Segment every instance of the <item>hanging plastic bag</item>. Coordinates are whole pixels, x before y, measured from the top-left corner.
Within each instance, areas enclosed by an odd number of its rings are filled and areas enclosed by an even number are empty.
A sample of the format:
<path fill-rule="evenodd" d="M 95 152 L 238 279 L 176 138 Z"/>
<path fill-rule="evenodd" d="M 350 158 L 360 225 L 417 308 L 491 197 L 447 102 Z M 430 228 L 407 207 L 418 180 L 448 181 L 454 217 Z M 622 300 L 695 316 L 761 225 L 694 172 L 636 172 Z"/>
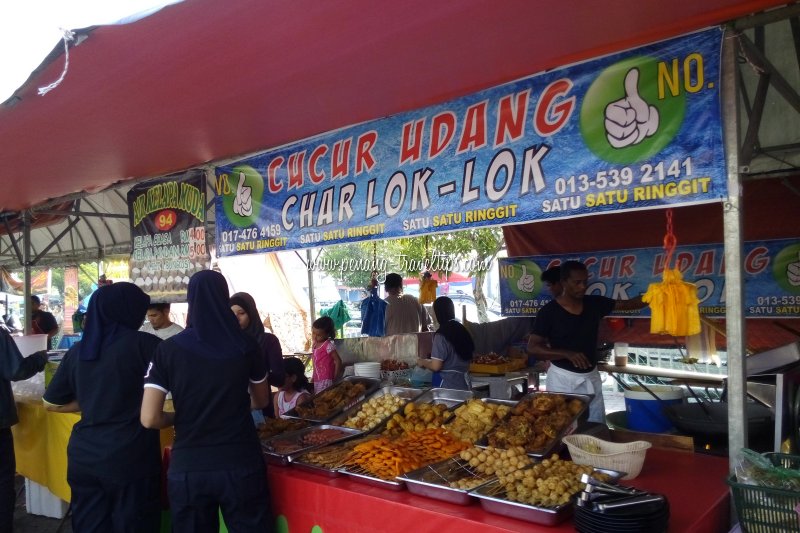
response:
<path fill-rule="evenodd" d="M 666 254 L 663 273 L 661 282 L 649 284 L 647 292 L 642 296 L 642 301 L 649 304 L 651 311 L 651 333 L 678 336 L 688 336 L 700 333 L 701 329 L 697 288 L 694 284 L 683 281 L 682 275 L 678 269 L 671 267 L 673 253 L 677 245 L 677 240 L 673 232 L 672 221 L 672 209 L 667 209 L 667 233 L 664 238 L 664 247 Z"/>

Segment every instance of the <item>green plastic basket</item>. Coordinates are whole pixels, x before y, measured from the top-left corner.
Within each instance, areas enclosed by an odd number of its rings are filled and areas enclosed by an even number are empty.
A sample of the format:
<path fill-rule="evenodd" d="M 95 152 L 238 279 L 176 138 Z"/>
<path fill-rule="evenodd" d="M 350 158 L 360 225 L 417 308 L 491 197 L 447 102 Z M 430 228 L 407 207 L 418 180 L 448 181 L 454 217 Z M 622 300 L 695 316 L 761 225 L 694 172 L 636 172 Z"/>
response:
<path fill-rule="evenodd" d="M 736 481 L 736 477 L 733 475 L 728 478 L 727 482 L 731 489 L 737 516 L 743 533 L 771 533 L 800 532 L 800 516 L 796 509 L 800 510 L 800 491 L 785 490 L 740 483 Z M 765 457 L 769 458 L 773 465 L 793 469 L 800 469 L 800 456 L 777 453 L 765 453 Z"/>

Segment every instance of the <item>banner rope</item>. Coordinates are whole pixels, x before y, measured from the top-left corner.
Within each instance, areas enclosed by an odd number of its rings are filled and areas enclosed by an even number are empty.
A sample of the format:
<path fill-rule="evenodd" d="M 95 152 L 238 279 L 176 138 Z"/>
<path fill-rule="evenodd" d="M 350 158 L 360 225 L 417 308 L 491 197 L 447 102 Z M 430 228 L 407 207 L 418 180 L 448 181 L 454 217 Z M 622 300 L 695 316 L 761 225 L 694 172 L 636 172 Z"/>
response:
<path fill-rule="evenodd" d="M 60 77 L 56 80 L 48 85 L 38 88 L 38 95 L 43 96 L 58 86 L 65 79 L 69 66 L 69 42 L 74 40 L 75 34 L 71 30 L 59 28 L 62 32 L 62 38 L 64 43 L 65 55 L 65 63 Z"/>

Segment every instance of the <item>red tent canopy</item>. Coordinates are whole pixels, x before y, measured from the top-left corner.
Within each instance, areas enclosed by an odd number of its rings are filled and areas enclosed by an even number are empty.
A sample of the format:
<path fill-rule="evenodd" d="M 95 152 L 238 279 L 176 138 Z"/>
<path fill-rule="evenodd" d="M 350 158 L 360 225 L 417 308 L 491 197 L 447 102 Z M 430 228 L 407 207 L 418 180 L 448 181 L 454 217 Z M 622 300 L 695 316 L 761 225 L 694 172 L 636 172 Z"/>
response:
<path fill-rule="evenodd" d="M 166 8 L 138 22 L 79 32 L 80 43 L 70 48 L 69 69 L 61 85 L 42 97 L 36 91 L 60 77 L 64 63 L 63 46 L 59 44 L 50 57 L 0 110 L 0 171 L 5 187 L 0 188 L 0 211 L 15 211 L 79 191 L 94 191 L 120 180 L 160 176 L 206 163 L 270 148 L 344 126 L 434 104 L 558 66 L 688 32 L 783 4 L 786 0 L 630 0 L 535 2 L 528 0 L 461 0 L 457 2 L 346 0 L 327 2 L 316 0 L 190 0 Z"/>

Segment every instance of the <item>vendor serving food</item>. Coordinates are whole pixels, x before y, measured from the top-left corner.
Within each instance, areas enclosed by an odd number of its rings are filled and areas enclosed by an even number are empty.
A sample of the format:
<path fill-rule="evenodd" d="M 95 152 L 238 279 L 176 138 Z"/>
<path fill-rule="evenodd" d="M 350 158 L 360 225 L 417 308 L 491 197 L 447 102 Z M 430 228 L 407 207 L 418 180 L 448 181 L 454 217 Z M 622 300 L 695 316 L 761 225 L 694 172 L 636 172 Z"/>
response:
<path fill-rule="evenodd" d="M 596 347 L 600 320 L 615 310 L 633 310 L 645 307 L 640 296 L 629 300 L 618 300 L 596 295 L 585 295 L 588 282 L 588 271 L 583 263 L 576 261 L 567 261 L 561 265 L 560 275 L 563 289 L 561 294 L 544 306 L 537 315 L 528 344 L 528 352 L 538 358 L 552 362 L 547 374 L 548 391 L 594 394 L 589 410 L 589 421 L 605 422 L 605 411 L 599 374 L 597 367 Z"/>
<path fill-rule="evenodd" d="M 442 379 L 441 387 L 450 389 L 471 390 L 471 384 L 468 371 L 475 347 L 474 342 L 468 330 L 455 319 L 455 311 L 454 304 L 450 298 L 443 296 L 436 299 L 433 304 L 434 313 L 440 326 L 434 337 L 430 359 L 419 358 L 416 365 L 441 373 Z"/>

